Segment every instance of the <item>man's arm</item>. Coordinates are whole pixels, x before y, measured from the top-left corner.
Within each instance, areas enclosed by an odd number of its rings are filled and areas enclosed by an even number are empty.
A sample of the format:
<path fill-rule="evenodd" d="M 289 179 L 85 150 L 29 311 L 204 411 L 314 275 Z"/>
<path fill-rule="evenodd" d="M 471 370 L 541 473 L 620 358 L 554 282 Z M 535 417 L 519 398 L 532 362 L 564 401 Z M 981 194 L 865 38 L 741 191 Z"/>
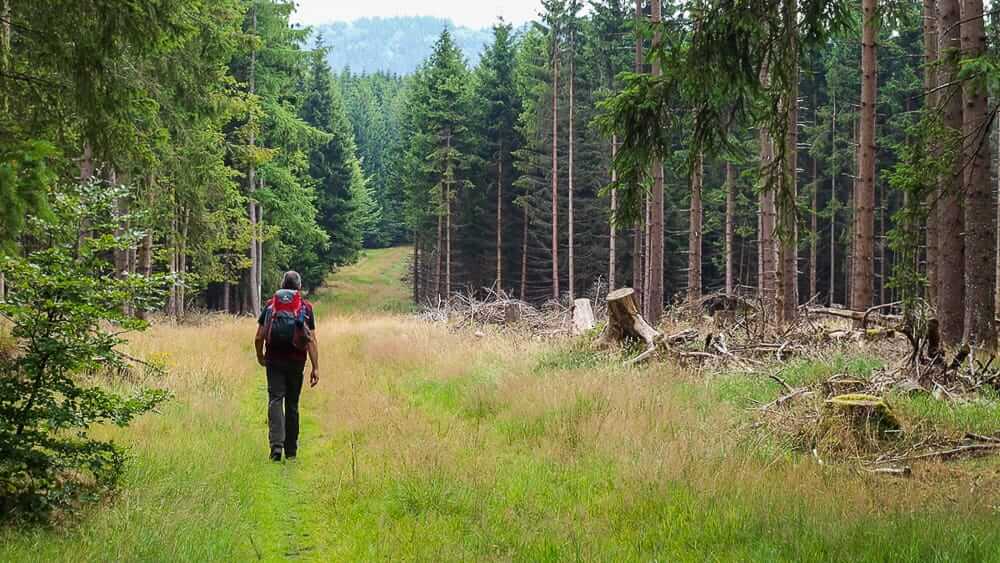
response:
<path fill-rule="evenodd" d="M 315 387 L 319 381 L 318 347 L 317 339 L 315 330 L 312 329 L 307 349 L 312 368 L 310 379 L 310 386 Z"/>
<path fill-rule="evenodd" d="M 264 352 L 265 332 L 263 325 L 259 325 L 255 337 L 254 342 L 258 363 L 262 366 L 266 365 Z"/>

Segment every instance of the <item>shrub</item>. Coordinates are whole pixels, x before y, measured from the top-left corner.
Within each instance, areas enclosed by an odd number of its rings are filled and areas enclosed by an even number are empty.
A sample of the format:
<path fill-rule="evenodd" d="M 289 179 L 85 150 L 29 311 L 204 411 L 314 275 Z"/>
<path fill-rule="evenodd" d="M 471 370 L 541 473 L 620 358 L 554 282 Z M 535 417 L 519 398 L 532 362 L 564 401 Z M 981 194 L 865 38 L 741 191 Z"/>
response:
<path fill-rule="evenodd" d="M 0 356 L 0 518 L 39 519 L 87 493 L 94 494 L 114 485 L 123 470 L 124 450 L 111 441 L 94 439 L 89 432 L 94 425 L 107 423 L 123 426 L 168 398 L 164 391 L 144 389 L 129 393 L 114 390 L 100 374 L 118 374 L 129 370 L 135 361 L 118 351 L 126 333 L 146 328 L 146 324 L 123 313 L 125 303 L 148 309 L 163 295 L 164 279 L 115 274 L 106 257 L 129 242 L 126 235 L 100 234 L 114 231 L 111 225 L 93 222 L 94 238 L 71 242 L 55 238 L 49 248 L 33 251 L 26 257 L 0 257 L 0 271 L 5 272 L 10 290 L 5 303 L 0 303 L 0 313 L 9 324 L 14 349 Z M 111 205 L 105 196 L 94 201 L 83 199 L 77 201 L 102 208 Z M 60 232 L 57 225 L 50 232 Z"/>

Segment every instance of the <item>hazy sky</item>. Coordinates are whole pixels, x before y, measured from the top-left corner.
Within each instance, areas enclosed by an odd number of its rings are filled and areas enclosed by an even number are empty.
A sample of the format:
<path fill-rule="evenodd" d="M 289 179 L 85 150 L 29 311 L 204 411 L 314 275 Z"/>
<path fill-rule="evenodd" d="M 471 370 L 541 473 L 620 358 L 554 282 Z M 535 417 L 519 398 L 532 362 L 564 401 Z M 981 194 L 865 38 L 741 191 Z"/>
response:
<path fill-rule="evenodd" d="M 348 21 L 366 17 L 381 17 L 405 15 L 423 15 L 449 18 L 456 24 L 477 28 L 490 27 L 499 15 L 509 22 L 519 24 L 534 19 L 540 9 L 541 4 L 539 0 L 297 0 L 298 9 L 292 21 L 304 24 L 318 24 L 336 21 Z"/>

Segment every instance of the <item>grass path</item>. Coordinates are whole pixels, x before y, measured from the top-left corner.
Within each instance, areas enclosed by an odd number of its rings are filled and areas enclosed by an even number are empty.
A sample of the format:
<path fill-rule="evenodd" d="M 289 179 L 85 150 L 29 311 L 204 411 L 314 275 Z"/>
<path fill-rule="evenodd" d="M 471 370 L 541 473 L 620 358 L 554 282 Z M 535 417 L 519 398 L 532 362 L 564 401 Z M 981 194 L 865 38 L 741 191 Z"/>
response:
<path fill-rule="evenodd" d="M 201 327 L 159 327 L 135 340 L 136 351 L 168 363 L 173 373 L 165 382 L 178 396 L 159 416 L 149 416 L 120 436 L 134 447 L 135 459 L 121 493 L 70 524 L 50 529 L 0 532 L 0 561 L 381 561 L 560 561 L 564 560 L 637 561 L 981 561 L 1000 560 L 997 490 L 960 484 L 929 488 L 921 481 L 872 478 L 822 466 L 770 443 L 745 440 L 734 427 L 741 413 L 711 388 L 666 365 L 632 371 L 575 343 L 552 344 L 488 334 L 479 339 L 397 315 L 406 308 L 404 248 L 376 252 L 332 278 L 331 291 L 317 297 L 323 374 L 321 386 L 304 391 L 300 460 L 279 465 L 266 461 L 265 383 L 251 351 L 252 321 L 220 319 Z"/>

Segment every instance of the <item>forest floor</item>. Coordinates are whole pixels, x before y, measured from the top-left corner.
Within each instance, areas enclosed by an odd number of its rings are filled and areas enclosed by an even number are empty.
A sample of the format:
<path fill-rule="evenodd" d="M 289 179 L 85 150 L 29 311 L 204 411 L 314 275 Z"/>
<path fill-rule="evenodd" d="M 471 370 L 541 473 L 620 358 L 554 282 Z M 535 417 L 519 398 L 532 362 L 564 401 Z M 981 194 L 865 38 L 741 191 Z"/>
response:
<path fill-rule="evenodd" d="M 478 338 L 409 317 L 403 276 L 407 249 L 372 251 L 357 266 L 340 271 L 317 297 L 323 380 L 317 388 L 304 390 L 301 456 L 296 462 L 267 462 L 264 374 L 253 359 L 253 320 L 209 317 L 191 326 L 158 325 L 133 340 L 133 350 L 168 366 L 170 375 L 151 383 L 172 389 L 176 399 L 125 430 L 106 430 L 131 448 L 132 460 L 119 493 L 48 528 L 0 530 L 0 561 L 494 560 L 845 561 L 1000 561 L 1000 493 L 953 473 L 967 471 L 996 476 L 1000 468 L 992 458 L 950 464 L 927 462 L 910 479 L 868 475 L 849 467 L 825 465 L 748 429 L 747 398 L 775 398 L 783 390 L 771 379 L 719 373 L 700 377 L 667 362 L 631 369 L 575 340 L 542 341 L 487 332 Z M 782 376 L 793 385 L 840 370 L 862 373 L 876 368 L 876 360 L 836 353 L 825 362 L 804 361 L 788 365 Z M 969 424 L 997 428 L 995 411 L 971 417 Z"/>

